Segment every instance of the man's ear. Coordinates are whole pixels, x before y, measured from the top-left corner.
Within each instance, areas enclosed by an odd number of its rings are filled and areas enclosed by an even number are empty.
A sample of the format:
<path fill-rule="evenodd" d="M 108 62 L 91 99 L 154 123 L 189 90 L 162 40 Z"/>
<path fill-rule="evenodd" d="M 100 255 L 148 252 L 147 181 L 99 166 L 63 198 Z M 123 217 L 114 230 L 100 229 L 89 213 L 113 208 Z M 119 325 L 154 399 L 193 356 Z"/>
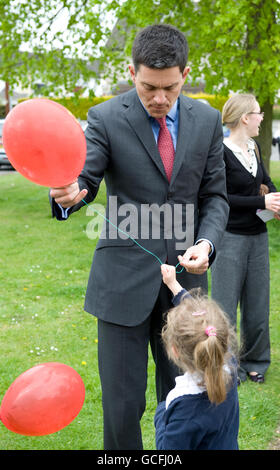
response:
<path fill-rule="evenodd" d="M 135 82 L 136 75 L 134 66 L 131 64 L 128 66 L 132 81 L 133 81 L 134 84 Z"/>
<path fill-rule="evenodd" d="M 185 67 L 185 68 L 182 75 L 183 77 L 184 83 L 186 79 L 186 78 L 190 71 L 190 67 Z"/>

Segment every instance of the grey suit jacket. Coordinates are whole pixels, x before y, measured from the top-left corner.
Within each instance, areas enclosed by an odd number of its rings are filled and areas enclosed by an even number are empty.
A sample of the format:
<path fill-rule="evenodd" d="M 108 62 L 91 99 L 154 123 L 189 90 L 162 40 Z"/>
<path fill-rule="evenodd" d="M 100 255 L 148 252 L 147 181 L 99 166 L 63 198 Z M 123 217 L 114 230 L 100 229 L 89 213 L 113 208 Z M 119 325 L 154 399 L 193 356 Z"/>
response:
<path fill-rule="evenodd" d="M 174 229 L 181 215 L 182 224 L 181 231 L 194 234 L 188 241 L 188 247 L 200 238 L 208 238 L 214 245 L 215 251 L 209 262 L 212 262 L 227 222 L 229 209 L 227 200 L 222 146 L 223 136 L 220 115 L 218 111 L 197 101 L 180 95 L 179 130 L 172 179 L 168 182 L 148 117 L 135 90 L 128 92 L 90 109 L 88 115 L 88 126 L 85 133 L 87 142 L 87 159 L 79 180 L 80 189 L 88 188 L 86 203 L 92 202 L 96 196 L 100 182 L 104 176 L 107 189 L 107 215 L 117 226 L 122 227 L 146 249 L 154 253 L 163 262 L 176 265 L 178 261 L 177 256 L 183 253 L 187 247 L 178 249 L 180 235 Z M 96 248 L 89 279 L 85 302 L 85 310 L 106 321 L 129 326 L 137 325 L 144 321 L 151 312 L 156 301 L 162 281 L 159 261 L 106 222 L 103 231 Z M 207 275 L 191 275 L 184 270 L 177 278 L 185 289 L 207 285 Z M 117 213 L 109 213 L 109 201 L 117 205 Z M 70 212 L 76 211 L 85 204 L 81 203 L 71 208 Z M 53 202 L 53 213 L 59 219 L 59 214 Z M 152 205 L 160 211 L 151 210 Z M 128 224 L 132 219 L 134 227 Z M 146 217 L 150 210 L 150 220 Z"/>

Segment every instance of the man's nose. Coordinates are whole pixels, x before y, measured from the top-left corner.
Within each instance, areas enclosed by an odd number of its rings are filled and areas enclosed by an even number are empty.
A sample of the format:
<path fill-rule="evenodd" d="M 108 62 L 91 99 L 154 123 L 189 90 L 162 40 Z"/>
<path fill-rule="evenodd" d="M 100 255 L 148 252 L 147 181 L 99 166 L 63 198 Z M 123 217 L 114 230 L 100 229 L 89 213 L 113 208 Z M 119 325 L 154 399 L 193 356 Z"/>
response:
<path fill-rule="evenodd" d="M 157 90 L 154 97 L 154 101 L 158 104 L 164 104 L 166 102 L 166 98 L 165 95 L 164 90 L 159 90 L 161 89 Z"/>

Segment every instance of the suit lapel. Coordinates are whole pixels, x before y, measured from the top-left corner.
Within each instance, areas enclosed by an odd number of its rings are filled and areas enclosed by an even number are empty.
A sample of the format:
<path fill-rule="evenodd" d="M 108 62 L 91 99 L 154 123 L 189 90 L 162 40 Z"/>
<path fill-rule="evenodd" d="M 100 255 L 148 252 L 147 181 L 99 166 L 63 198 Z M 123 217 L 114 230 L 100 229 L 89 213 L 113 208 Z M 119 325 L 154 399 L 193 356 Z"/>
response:
<path fill-rule="evenodd" d="M 180 170 L 180 168 L 186 157 L 186 154 L 190 153 L 191 143 L 193 139 L 193 135 L 195 124 L 195 118 L 192 111 L 192 105 L 190 101 L 183 99 L 181 95 L 180 102 L 179 127 L 177 141 L 176 151 L 173 169 L 171 183 L 172 184 L 176 178 Z"/>
<path fill-rule="evenodd" d="M 124 115 L 130 125 L 163 176 L 167 180 L 165 171 L 154 137 L 151 125 L 148 116 L 139 99 L 135 89 L 123 95 Z M 180 170 L 180 168 L 191 146 L 193 132 L 195 124 L 195 118 L 192 112 L 192 103 L 184 97 L 184 99 L 181 95 L 180 102 L 179 128 L 173 171 L 170 185 L 174 182 Z"/>
<path fill-rule="evenodd" d="M 151 125 L 149 121 L 149 118 L 141 103 L 135 90 L 135 89 L 130 92 L 124 95 L 123 96 L 123 102 L 125 110 L 125 117 L 139 139 L 163 176 L 167 179 L 162 161 L 155 141 Z"/>

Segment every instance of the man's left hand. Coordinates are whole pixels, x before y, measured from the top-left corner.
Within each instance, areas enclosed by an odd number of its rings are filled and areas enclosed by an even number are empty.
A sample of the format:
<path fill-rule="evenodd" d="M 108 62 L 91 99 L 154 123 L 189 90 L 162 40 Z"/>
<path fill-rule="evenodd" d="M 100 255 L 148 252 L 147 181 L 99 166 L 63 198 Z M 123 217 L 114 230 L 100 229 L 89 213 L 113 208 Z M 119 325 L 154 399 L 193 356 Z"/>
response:
<path fill-rule="evenodd" d="M 201 242 L 187 249 L 183 256 L 177 256 L 180 263 L 189 273 L 196 274 L 202 274 L 206 272 L 209 266 L 209 254 L 211 250 L 211 247 L 207 241 L 201 241 Z"/>

